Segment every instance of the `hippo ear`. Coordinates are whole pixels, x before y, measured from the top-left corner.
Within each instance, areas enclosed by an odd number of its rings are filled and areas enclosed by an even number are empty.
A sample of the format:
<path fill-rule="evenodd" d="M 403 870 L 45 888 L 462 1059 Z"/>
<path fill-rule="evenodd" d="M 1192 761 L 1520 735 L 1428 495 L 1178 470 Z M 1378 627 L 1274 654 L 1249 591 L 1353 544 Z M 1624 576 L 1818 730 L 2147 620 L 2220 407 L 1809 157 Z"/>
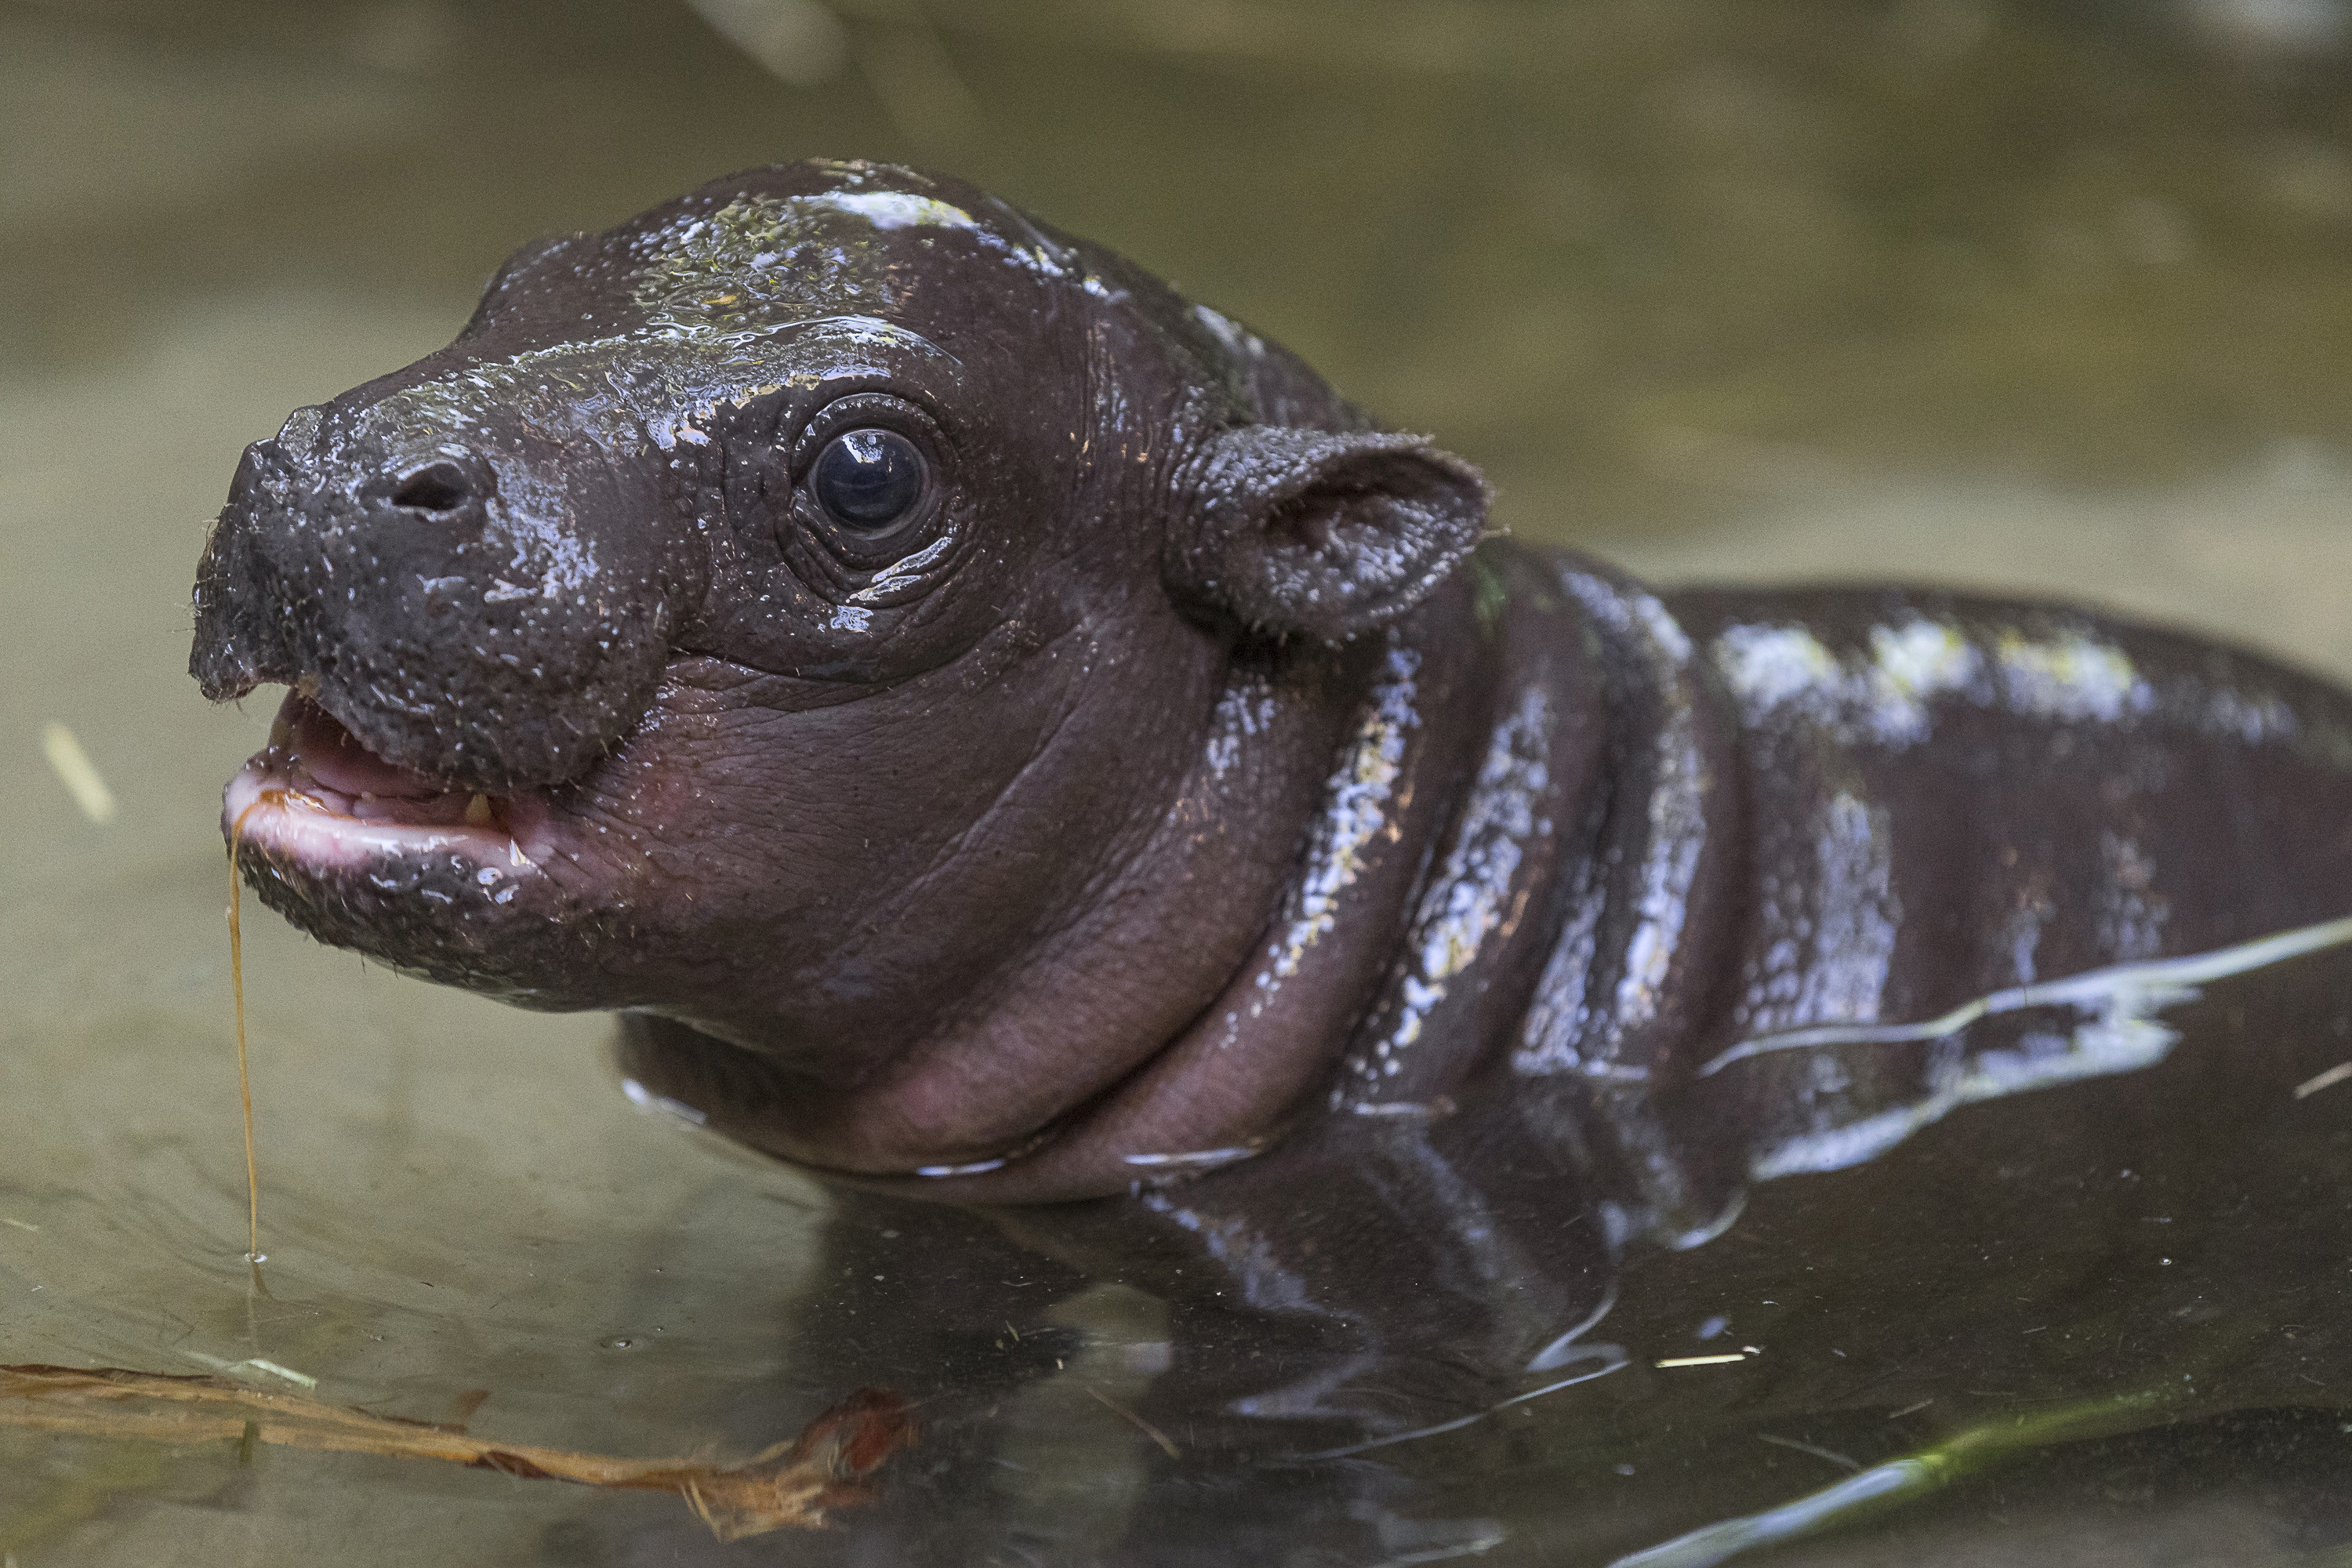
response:
<path fill-rule="evenodd" d="M 1420 603 L 1474 547 L 1484 531 L 1489 491 L 1477 469 L 1416 436 L 1251 426 L 1223 432 L 1190 472 L 1191 506 L 1171 532 L 1164 565 L 1171 588 L 1181 598 L 1226 616 L 1260 633 L 1342 641 L 1394 617 Z"/>

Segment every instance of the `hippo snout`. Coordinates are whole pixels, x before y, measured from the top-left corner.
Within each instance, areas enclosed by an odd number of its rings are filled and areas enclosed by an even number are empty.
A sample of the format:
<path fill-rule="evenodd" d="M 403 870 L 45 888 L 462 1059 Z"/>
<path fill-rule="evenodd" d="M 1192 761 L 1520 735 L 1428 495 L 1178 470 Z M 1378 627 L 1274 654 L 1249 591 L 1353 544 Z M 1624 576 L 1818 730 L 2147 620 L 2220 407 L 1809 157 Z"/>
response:
<path fill-rule="evenodd" d="M 461 459 L 444 455 L 389 479 L 392 506 L 422 513 L 456 514 L 478 507 L 494 488 L 494 478 L 486 462 L 469 453 Z"/>
<path fill-rule="evenodd" d="M 278 436 L 249 447 L 198 569 L 192 672 L 215 700 L 276 681 L 296 687 L 385 762 L 467 788 L 502 794 L 576 778 L 623 737 L 646 710 L 699 579 L 690 531 L 661 495 L 663 469 L 631 454 L 508 431 L 466 432 L 332 406 L 298 411 Z"/>

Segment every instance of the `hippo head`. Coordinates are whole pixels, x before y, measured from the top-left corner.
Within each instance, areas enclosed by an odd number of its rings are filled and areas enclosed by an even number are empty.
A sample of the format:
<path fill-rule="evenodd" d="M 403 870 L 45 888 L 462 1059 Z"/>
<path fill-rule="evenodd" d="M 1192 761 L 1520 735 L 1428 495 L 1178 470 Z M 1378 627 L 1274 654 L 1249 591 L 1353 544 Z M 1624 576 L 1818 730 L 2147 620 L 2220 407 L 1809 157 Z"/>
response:
<path fill-rule="evenodd" d="M 533 1007 L 632 1009 L 778 1065 L 814 1108 L 781 1147 L 816 1164 L 884 1173 L 1011 1148 L 1118 1077 L 1205 1005 L 1261 928 L 1313 805 L 1290 786 L 1329 767 L 1329 726 L 1260 742 L 1282 691 L 1345 679 L 1351 640 L 1423 599 L 1475 542 L 1486 503 L 1476 474 L 1418 438 L 1379 433 L 1295 359 L 1097 248 L 1063 238 L 967 185 L 867 163 L 809 163 L 728 177 L 611 230 L 530 246 L 508 263 L 450 347 L 291 418 L 247 451 L 198 571 L 193 672 L 215 700 L 289 685 L 269 747 L 230 784 L 225 814 L 246 875 L 268 903 L 322 940 Z"/>

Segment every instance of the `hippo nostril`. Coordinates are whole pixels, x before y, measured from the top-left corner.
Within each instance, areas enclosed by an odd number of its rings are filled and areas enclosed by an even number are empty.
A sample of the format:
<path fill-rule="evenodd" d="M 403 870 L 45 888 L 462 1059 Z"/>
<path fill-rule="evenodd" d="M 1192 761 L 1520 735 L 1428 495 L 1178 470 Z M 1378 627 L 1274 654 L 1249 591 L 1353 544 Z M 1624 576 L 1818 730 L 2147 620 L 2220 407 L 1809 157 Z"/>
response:
<path fill-rule="evenodd" d="M 404 477 L 390 499 L 397 506 L 430 511 L 448 511 L 462 506 L 473 493 L 464 468 L 453 462 L 438 460 Z"/>

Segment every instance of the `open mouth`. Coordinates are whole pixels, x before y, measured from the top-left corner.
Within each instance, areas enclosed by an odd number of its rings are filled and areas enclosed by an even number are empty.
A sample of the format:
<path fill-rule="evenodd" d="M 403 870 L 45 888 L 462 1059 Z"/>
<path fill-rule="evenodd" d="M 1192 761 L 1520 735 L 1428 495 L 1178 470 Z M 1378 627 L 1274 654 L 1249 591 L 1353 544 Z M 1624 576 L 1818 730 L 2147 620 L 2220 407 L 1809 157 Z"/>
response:
<path fill-rule="evenodd" d="M 536 792 L 497 796 L 454 786 L 445 780 L 393 763 L 369 751 L 346 726 L 299 690 L 289 693 L 274 721 L 268 743 L 230 783 L 225 797 L 226 815 L 241 842 L 320 869 L 353 867 L 380 857 L 453 852 L 489 867 L 522 869 L 535 864 L 521 842 L 545 816 L 544 801 Z"/>

